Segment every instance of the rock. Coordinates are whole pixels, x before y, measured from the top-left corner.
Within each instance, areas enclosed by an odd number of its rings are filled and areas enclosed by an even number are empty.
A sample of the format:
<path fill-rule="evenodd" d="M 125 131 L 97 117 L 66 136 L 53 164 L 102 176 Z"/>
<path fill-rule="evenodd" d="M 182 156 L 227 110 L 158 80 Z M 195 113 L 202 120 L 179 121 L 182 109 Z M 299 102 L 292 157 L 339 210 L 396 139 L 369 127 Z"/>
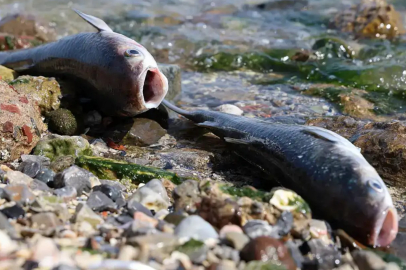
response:
<path fill-rule="evenodd" d="M 85 204 L 78 204 L 75 215 L 73 216 L 73 220 L 75 223 L 79 223 L 83 221 L 89 223 L 93 228 L 97 228 L 96 227 L 104 222 L 102 218 L 94 212 L 93 211 L 90 207 Z"/>
<path fill-rule="evenodd" d="M 168 92 L 165 98 L 166 99 L 172 101 L 177 100 L 182 91 L 181 76 L 181 69 L 178 65 L 168 64 L 159 63 L 158 66 L 162 73 L 167 77 L 169 86 L 168 88 Z"/>
<path fill-rule="evenodd" d="M 46 131 L 46 127 L 41 118 L 40 113 L 34 103 L 29 101 L 24 95 L 19 94 L 10 86 L 4 82 L 0 81 L 0 94 L 1 98 L 0 107 L 0 163 L 11 161 L 19 158 L 23 154 L 29 154 L 33 148 L 37 143 L 42 133 Z"/>
<path fill-rule="evenodd" d="M 170 212 L 166 209 L 162 209 L 155 213 L 154 218 L 161 220 L 165 220 L 164 219 L 169 213 Z"/>
<path fill-rule="evenodd" d="M 334 18 L 330 23 L 330 28 L 338 28 L 340 31 L 352 33 L 357 38 L 371 38 L 392 39 L 406 32 L 403 25 L 402 18 L 398 12 L 395 9 L 393 5 L 389 5 L 385 0 L 365 0 L 358 4 L 353 6 L 349 9 L 339 13 Z M 382 27 L 383 24 L 386 27 Z"/>
<path fill-rule="evenodd" d="M 16 231 L 14 227 L 9 221 L 7 216 L 0 212 L 0 231 L 7 232 L 8 235 L 14 238 L 16 237 Z"/>
<path fill-rule="evenodd" d="M 14 241 L 7 235 L 5 231 L 0 230 L 0 244 L 1 242 L 0 249 L 0 255 L 1 257 L 5 257 L 18 249 L 18 247 L 15 241 Z"/>
<path fill-rule="evenodd" d="M 214 247 L 212 251 L 214 255 L 222 260 L 230 260 L 236 263 L 238 263 L 240 260 L 239 251 L 227 246 L 220 246 L 218 245 Z"/>
<path fill-rule="evenodd" d="M 152 120 L 144 118 L 135 118 L 132 127 L 124 137 L 120 144 L 125 145 L 142 146 L 146 146 L 154 144 L 158 142 L 160 138 L 164 136 L 167 132 L 156 122 Z"/>
<path fill-rule="evenodd" d="M 117 207 L 117 205 L 105 194 L 100 191 L 93 191 L 89 196 L 87 201 L 86 204 L 93 210 L 97 212 L 106 211 L 114 211 Z"/>
<path fill-rule="evenodd" d="M 268 237 L 261 237 L 256 238 L 252 240 L 242 249 L 240 254 L 242 259 L 249 262 L 254 260 L 266 262 L 271 262 L 276 264 L 281 263 L 288 269 L 292 270 L 296 269 L 295 263 L 291 257 L 288 250 L 281 241 Z"/>
<path fill-rule="evenodd" d="M 227 232 L 224 237 L 224 241 L 225 240 L 234 248 L 239 251 L 243 249 L 244 247 L 250 240 L 245 234 L 237 232 Z"/>
<path fill-rule="evenodd" d="M 50 191 L 50 187 L 49 189 L 48 185 L 41 181 L 36 179 L 34 179 L 34 181 L 30 184 L 29 188 L 34 191 L 39 191 L 46 192 Z"/>
<path fill-rule="evenodd" d="M 174 205 L 175 210 L 184 210 L 189 212 L 190 213 L 195 213 L 196 209 L 196 205 L 201 202 L 202 198 L 199 196 L 200 194 L 198 182 L 193 180 L 187 180 L 182 183 L 176 187 L 173 191 Z"/>
<path fill-rule="evenodd" d="M 4 190 L 6 194 L 8 199 L 16 202 L 24 204 L 28 204 L 32 203 L 35 199 L 35 196 L 29 188 L 24 184 L 12 184 L 5 187 Z"/>
<path fill-rule="evenodd" d="M 16 76 L 17 75 L 15 71 L 11 69 L 7 68 L 3 66 L 0 66 L 0 80 L 2 80 L 8 82 L 14 80 L 14 79 Z"/>
<path fill-rule="evenodd" d="M 125 234 L 127 238 L 128 238 L 141 235 L 151 235 L 159 233 L 156 227 L 159 221 L 146 215 L 140 212 L 136 212 L 134 215 L 134 219 L 132 222 L 130 227 L 126 230 Z"/>
<path fill-rule="evenodd" d="M 118 260 L 126 261 L 130 261 L 135 260 L 135 259 L 138 255 L 139 254 L 139 250 L 131 246 L 127 245 L 126 245 L 121 248 L 118 256 Z"/>
<path fill-rule="evenodd" d="M 28 100 L 32 101 L 35 104 L 40 108 L 42 114 L 46 114 L 54 110 L 58 109 L 60 105 L 60 101 L 61 91 L 59 83 L 53 78 L 48 78 L 40 76 L 36 77 L 26 75 L 24 76 L 20 76 L 16 79 L 9 83 L 13 86 L 13 87 L 19 94 L 27 96 Z"/>
<path fill-rule="evenodd" d="M 53 111 L 48 114 L 49 123 L 48 124 L 50 131 L 54 132 L 61 135 L 74 135 L 78 130 L 78 125 L 77 121 L 75 117 L 70 110 L 60 108 L 54 111 Z"/>
<path fill-rule="evenodd" d="M 12 205 L 14 206 L 7 207 L 0 210 L 1 213 L 8 218 L 13 219 L 23 218 L 25 216 L 25 212 L 23 208 L 19 205 L 17 204 Z"/>
<path fill-rule="evenodd" d="M 76 188 L 72 187 L 63 187 L 65 188 L 60 188 L 56 189 L 53 191 L 55 195 L 61 198 L 66 202 L 76 199 L 77 194 Z"/>
<path fill-rule="evenodd" d="M 269 224 L 267 221 L 259 220 L 249 220 L 244 226 L 243 228 L 246 235 L 250 237 L 252 239 L 254 239 L 261 236 L 266 236 L 277 239 L 280 238 L 278 228 Z"/>
<path fill-rule="evenodd" d="M 145 185 L 140 188 L 131 196 L 130 200 L 133 199 L 139 202 L 147 208 L 156 211 L 163 209 L 167 209 L 170 203 L 167 193 L 161 181 L 157 179 L 152 179 Z"/>
<path fill-rule="evenodd" d="M 305 250 L 314 255 L 314 258 L 310 265 L 316 265 L 320 269 L 331 269 L 337 267 L 342 258 L 341 254 L 337 247 L 330 244 L 326 244 L 323 240 L 319 239 L 311 239 L 302 244 L 300 248 L 301 251 Z"/>
<path fill-rule="evenodd" d="M 87 113 L 84 117 L 84 125 L 87 127 L 91 127 L 95 126 L 100 125 L 102 121 L 102 117 L 99 112 L 98 112 L 94 110 Z"/>
<path fill-rule="evenodd" d="M 35 179 L 36 179 L 48 185 L 52 186 L 54 185 L 53 180 L 54 182 L 55 172 L 50 169 L 46 168 L 44 168 L 39 171 L 40 172 L 36 175 Z"/>
<path fill-rule="evenodd" d="M 138 211 L 143 213 L 148 216 L 152 217 L 153 216 L 150 210 L 137 201 L 135 198 L 130 198 L 128 202 L 127 203 L 127 208 L 130 214 L 133 215 L 134 215 L 134 213 Z"/>
<path fill-rule="evenodd" d="M 21 159 L 23 162 L 28 161 L 39 163 L 41 166 L 42 167 L 49 167 L 50 165 L 50 159 L 46 157 L 42 156 L 34 155 L 23 155 L 22 154 Z"/>
<path fill-rule="evenodd" d="M 61 257 L 60 251 L 59 250 L 53 239 L 45 237 L 40 237 L 40 238 L 36 240 L 32 248 L 33 252 L 31 257 L 30 259 L 39 263 L 39 267 L 46 268 L 51 269 L 49 268 L 55 267 L 59 264 Z"/>
<path fill-rule="evenodd" d="M 76 189 L 78 196 L 80 196 L 84 192 L 89 192 L 92 188 L 90 179 L 95 177 L 93 174 L 75 165 L 71 167 L 56 175 L 54 179 L 54 184 L 55 188 L 72 187 Z"/>
<path fill-rule="evenodd" d="M 116 202 L 121 196 L 122 198 L 122 189 L 116 185 L 101 184 L 101 185 L 96 186 L 93 188 L 93 192 L 98 191 L 102 192 L 104 194 L 108 197 L 114 202 Z"/>
<path fill-rule="evenodd" d="M 236 115 L 242 115 L 243 113 L 243 111 L 241 109 L 234 105 L 230 104 L 224 104 L 215 108 L 215 110 L 221 112 Z"/>
<path fill-rule="evenodd" d="M 182 220 L 176 228 L 174 234 L 180 238 L 185 238 L 187 239 L 192 238 L 196 240 L 205 241 L 211 239 L 218 239 L 218 234 L 212 226 L 206 221 L 199 216 L 195 215 L 191 215 Z"/>
<path fill-rule="evenodd" d="M 74 164 L 75 160 L 75 159 L 73 156 L 69 155 L 67 156 L 62 156 L 58 157 L 51 163 L 50 167 L 53 171 L 57 173 L 61 172 L 66 169 L 70 167 Z"/>
<path fill-rule="evenodd" d="M 255 261 L 251 261 L 245 265 L 244 264 L 242 269 L 247 270 L 286 270 L 286 267 L 283 266 L 276 263 L 269 262 Z M 239 269 L 241 269 L 240 267 Z"/>
<path fill-rule="evenodd" d="M 36 214 L 31 217 L 32 226 L 35 228 L 46 229 L 54 229 L 57 227 L 62 225 L 62 223 L 54 213 L 49 213 L 44 212 L 46 213 L 40 213 Z"/>
<path fill-rule="evenodd" d="M 61 136 L 54 134 L 42 140 L 37 144 L 34 150 L 34 155 L 43 155 L 49 158 L 52 162 L 58 157 L 72 155 L 70 156 L 87 155 L 93 155 L 88 141 L 80 136 Z"/>
<path fill-rule="evenodd" d="M 386 267 L 387 263 L 383 261 L 381 257 L 378 256 L 378 255 L 371 251 L 363 250 L 354 250 L 351 254 L 356 265 L 357 265 L 359 269 L 365 270 L 369 270 L 386 269 Z"/>
<path fill-rule="evenodd" d="M 12 185 L 16 185 L 20 184 L 25 185 L 30 185 L 33 181 L 33 179 L 27 175 L 21 172 L 17 171 L 7 171 L 4 177 L 4 181 Z"/>
<path fill-rule="evenodd" d="M 31 161 L 24 161 L 19 165 L 18 170 L 32 178 L 35 178 L 40 171 L 41 169 L 41 164 L 37 162 Z"/>
<path fill-rule="evenodd" d="M 209 248 L 203 242 L 192 239 L 190 240 L 179 247 L 178 246 L 177 251 L 181 252 L 187 255 L 193 263 L 200 264 L 206 259 Z"/>
<path fill-rule="evenodd" d="M 168 214 L 164 219 L 164 221 L 165 221 L 176 226 L 179 225 L 179 224 L 182 220 L 188 216 L 185 212 L 179 211 L 175 212 L 173 212 Z"/>
<path fill-rule="evenodd" d="M 56 34 L 55 29 L 51 28 L 49 24 L 29 14 L 22 14 L 16 13 L 5 16 L 1 19 L 0 24 L 0 32 L 7 33 L 19 36 L 29 36 L 34 37 L 40 41 L 45 42 L 50 42 L 56 40 Z"/>
<path fill-rule="evenodd" d="M 177 237 L 171 234 L 163 233 L 159 233 L 152 235 L 145 235 L 133 237 L 129 238 L 129 242 L 136 247 L 138 247 L 144 252 L 148 251 L 152 252 L 149 254 L 157 254 L 154 252 L 159 252 L 168 254 L 174 250 L 179 243 L 179 241 Z"/>
<path fill-rule="evenodd" d="M 79 268 L 72 266 L 64 264 L 61 264 L 53 268 L 51 269 L 53 270 L 80 270 Z"/>

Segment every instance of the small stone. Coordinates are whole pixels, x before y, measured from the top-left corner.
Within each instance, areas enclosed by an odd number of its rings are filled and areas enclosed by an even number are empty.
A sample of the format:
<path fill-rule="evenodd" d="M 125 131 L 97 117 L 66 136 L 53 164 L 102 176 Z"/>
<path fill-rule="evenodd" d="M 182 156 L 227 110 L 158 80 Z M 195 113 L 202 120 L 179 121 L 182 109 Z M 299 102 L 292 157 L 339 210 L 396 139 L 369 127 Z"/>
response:
<path fill-rule="evenodd" d="M 165 253 L 169 253 L 172 252 L 179 243 L 179 241 L 177 237 L 171 234 L 163 233 L 156 233 L 158 234 L 149 235 L 145 235 L 133 237 L 132 236 L 129 240 L 129 244 L 131 243 L 133 245 L 140 248 L 142 250 L 149 250 L 153 252 L 154 250 L 158 250 Z"/>
<path fill-rule="evenodd" d="M 48 185 L 41 181 L 36 179 L 34 179 L 34 181 L 29 185 L 31 186 L 29 186 L 31 190 L 36 191 L 41 191 L 45 192 L 50 191 L 50 189 Z"/>
<path fill-rule="evenodd" d="M 234 248 L 239 251 L 243 249 L 244 247 L 250 240 L 245 234 L 237 232 L 227 232 L 225 235 L 224 239 Z"/>
<path fill-rule="evenodd" d="M 33 180 L 32 178 L 25 174 L 19 171 L 7 171 L 4 177 L 5 181 L 10 184 L 15 184 L 30 185 Z"/>
<path fill-rule="evenodd" d="M 198 195 L 200 194 L 199 189 L 198 182 L 193 180 L 187 180 L 181 184 L 176 187 L 173 191 L 173 197 L 175 201 L 174 206 L 175 206 L 175 210 L 186 210 L 190 213 L 194 213 L 196 210 L 196 204 L 198 204 L 202 200 L 200 196 Z"/>
<path fill-rule="evenodd" d="M 240 226 L 234 225 L 227 225 L 222 227 L 219 233 L 220 237 L 220 238 L 224 238 L 227 233 L 232 232 L 241 233 L 242 235 L 243 231 Z"/>
<path fill-rule="evenodd" d="M 15 251 L 19 248 L 18 247 L 15 241 L 14 241 L 9 237 L 5 231 L 0 230 L 0 244 L 1 242 L 0 249 L 0 253 L 2 257 L 5 256 L 6 256 Z"/>
<path fill-rule="evenodd" d="M 4 231 L 8 233 L 11 237 L 16 237 L 16 232 L 13 225 L 9 222 L 8 217 L 2 213 L 1 214 L 1 210 L 0 213 L 0 231 Z"/>
<path fill-rule="evenodd" d="M 19 171 L 27 175 L 32 178 L 35 178 L 41 169 L 41 164 L 37 162 L 33 161 L 24 161 L 19 165 L 18 170 Z"/>
<path fill-rule="evenodd" d="M 356 265 L 357 265 L 359 269 L 366 270 L 372 270 L 385 269 L 385 268 L 387 264 L 383 259 L 373 252 L 372 251 L 360 250 L 354 250 L 351 254 Z"/>
<path fill-rule="evenodd" d="M 295 270 L 296 268 L 295 262 L 292 259 L 288 250 L 281 241 L 268 237 L 261 236 L 252 240 L 242 249 L 240 254 L 242 259 L 248 262 L 253 260 L 259 261 L 277 263 L 275 264 L 282 263 L 288 270 Z"/>
<path fill-rule="evenodd" d="M 102 218 L 93 211 L 88 205 L 84 204 L 79 204 L 76 208 L 76 213 L 73 219 L 75 223 L 79 223 L 83 221 L 84 221 L 90 224 L 94 229 L 98 225 L 103 223 L 104 222 Z"/>
<path fill-rule="evenodd" d="M 40 268 L 45 268 L 49 269 L 58 265 L 60 261 L 60 252 L 57 246 L 53 240 L 53 239 L 45 237 L 41 237 L 35 241 L 35 243 L 32 248 L 33 254 L 32 252 L 31 260 L 38 262 Z"/>
<path fill-rule="evenodd" d="M 62 264 L 57 266 L 53 268 L 51 269 L 53 270 L 80 270 L 79 268 L 72 266 L 64 264 Z"/>
<path fill-rule="evenodd" d="M 22 154 L 21 159 L 24 163 L 26 161 L 36 162 L 40 164 L 42 168 L 43 167 L 48 167 L 50 164 L 50 159 L 46 157 L 42 156 L 34 155 L 23 155 Z"/>
<path fill-rule="evenodd" d="M 176 211 L 176 212 L 169 213 L 164 219 L 164 221 L 165 221 L 176 226 L 179 225 L 180 222 L 188 216 L 185 212 L 180 211 Z"/>
<path fill-rule="evenodd" d="M 73 165 L 75 160 L 73 156 L 67 155 L 69 156 L 61 156 L 56 158 L 50 165 L 50 167 L 53 171 L 57 173 L 61 172 L 66 169 L 72 166 Z"/>
<path fill-rule="evenodd" d="M 12 205 L 14 206 L 4 208 L 0 210 L 0 212 L 6 216 L 8 218 L 15 219 L 22 218 L 25 216 L 25 212 L 23 208 L 20 205 L 16 204 Z"/>
<path fill-rule="evenodd" d="M 97 212 L 106 211 L 112 211 L 116 210 L 117 206 L 109 197 L 100 191 L 93 191 L 89 196 L 86 203 L 92 210 Z"/>
<path fill-rule="evenodd" d="M 152 120 L 144 118 L 135 118 L 132 126 L 121 142 L 121 144 L 125 145 L 142 146 L 148 146 L 157 143 L 161 137 L 162 137 L 168 132 L 164 129 L 156 122 Z"/>
<path fill-rule="evenodd" d="M 212 251 L 216 256 L 222 260 L 231 260 L 237 263 L 240 261 L 239 251 L 227 246 L 218 246 L 218 245 L 214 247 Z"/>
<path fill-rule="evenodd" d="M 73 135 L 77 132 L 78 126 L 77 120 L 70 110 L 61 108 L 58 109 L 54 111 L 53 111 L 48 114 L 49 121 L 48 125 L 50 130 L 55 133 L 62 135 Z"/>
<path fill-rule="evenodd" d="M 62 223 L 57 217 L 54 213 L 46 212 L 42 213 L 40 213 L 36 214 L 31 217 L 31 220 L 34 228 L 47 229 L 51 228 L 53 229 L 57 227 L 62 225 Z"/>
<path fill-rule="evenodd" d="M 139 250 L 131 246 L 127 245 L 126 245 L 121 248 L 118 256 L 118 260 L 127 261 L 131 261 L 135 260 L 135 259 L 138 255 L 139 254 Z"/>
<path fill-rule="evenodd" d="M 238 115 L 240 115 L 239 116 L 243 114 L 243 111 L 241 109 L 234 105 L 230 104 L 224 104 L 215 108 L 215 110 L 221 112 L 229 114 Z"/>
<path fill-rule="evenodd" d="M 177 248 L 177 251 L 181 252 L 187 255 L 193 263 L 200 264 L 206 259 L 209 248 L 203 242 L 192 239 L 185 243 L 181 246 Z"/>
<path fill-rule="evenodd" d="M 35 196 L 27 186 L 23 184 L 13 184 L 5 187 L 4 190 L 7 195 L 8 199 L 10 200 L 24 204 L 28 204 L 32 203 L 35 199 Z"/>
<path fill-rule="evenodd" d="M 84 124 L 86 127 L 90 127 L 98 125 L 100 125 L 102 120 L 102 117 L 98 111 L 93 110 L 93 111 L 88 112 L 84 117 Z"/>
<path fill-rule="evenodd" d="M 122 190 L 116 186 L 110 185 L 102 184 L 97 186 L 96 185 L 93 189 L 93 192 L 98 191 L 102 192 L 103 193 L 107 196 L 113 201 L 115 202 L 120 196 L 121 198 Z"/>
<path fill-rule="evenodd" d="M 312 254 L 314 254 L 314 262 L 311 264 L 317 264 L 319 269 L 332 269 L 338 266 L 338 262 L 340 262 L 342 258 L 341 252 L 339 250 L 336 246 L 330 244 L 326 244 L 323 240 L 319 239 L 312 239 L 303 243 L 300 247 L 300 251 L 307 250 Z"/>
<path fill-rule="evenodd" d="M 92 263 L 82 269 L 91 269 L 110 270 L 123 269 L 130 270 L 134 269 L 139 270 L 153 270 L 157 269 L 148 265 L 138 261 L 123 261 L 112 259 L 106 259 L 98 262 Z"/>
<path fill-rule="evenodd" d="M 55 188 L 74 187 L 77 191 L 78 196 L 81 196 L 83 192 L 89 192 L 91 189 L 91 183 L 90 178 L 95 177 L 93 174 L 75 165 L 71 167 L 56 175 L 54 179 L 54 184 Z"/>
<path fill-rule="evenodd" d="M 133 215 L 138 211 L 143 213 L 148 216 L 152 217 L 153 216 L 150 210 L 148 209 L 136 200 L 137 199 L 132 198 L 128 201 L 127 206 L 127 208 L 130 214 Z"/>
<path fill-rule="evenodd" d="M 72 187 L 63 187 L 65 188 L 55 189 L 53 192 L 55 195 L 61 198 L 66 202 L 73 200 L 77 197 L 77 193 L 76 188 Z"/>
<path fill-rule="evenodd" d="M 254 239 L 261 236 L 266 236 L 274 238 L 280 238 L 278 230 L 278 228 L 269 224 L 267 221 L 261 220 L 249 220 L 244 226 L 243 228 L 245 233 L 249 238 Z"/>
<path fill-rule="evenodd" d="M 211 239 L 218 239 L 218 234 L 212 226 L 206 221 L 199 216 L 195 215 L 191 215 L 182 220 L 176 228 L 174 233 L 180 238 L 188 238 L 186 239 L 192 238 L 196 240 L 205 241 Z"/>
<path fill-rule="evenodd" d="M 50 169 L 46 168 L 44 168 L 39 171 L 40 172 L 36 175 L 35 179 L 36 179 L 50 186 L 52 186 L 55 184 L 51 183 L 54 181 L 55 173 L 55 172 Z"/>
<path fill-rule="evenodd" d="M 155 213 L 154 218 L 158 219 L 159 220 L 163 220 L 169 213 L 170 212 L 166 209 L 162 209 Z"/>
<path fill-rule="evenodd" d="M 165 189 L 162 184 L 162 182 L 157 179 L 153 179 L 145 185 L 140 188 L 131 196 L 130 200 L 133 199 L 139 202 L 146 207 L 155 211 L 158 211 L 162 209 L 167 209 L 170 203 Z"/>
<path fill-rule="evenodd" d="M 125 237 L 130 238 L 135 236 L 146 235 L 150 235 L 157 234 L 158 230 L 156 228 L 157 223 L 158 225 L 158 221 L 145 215 L 140 212 L 139 211 L 136 217 L 133 221 L 132 220 L 131 226 L 129 226 L 125 232 Z"/>

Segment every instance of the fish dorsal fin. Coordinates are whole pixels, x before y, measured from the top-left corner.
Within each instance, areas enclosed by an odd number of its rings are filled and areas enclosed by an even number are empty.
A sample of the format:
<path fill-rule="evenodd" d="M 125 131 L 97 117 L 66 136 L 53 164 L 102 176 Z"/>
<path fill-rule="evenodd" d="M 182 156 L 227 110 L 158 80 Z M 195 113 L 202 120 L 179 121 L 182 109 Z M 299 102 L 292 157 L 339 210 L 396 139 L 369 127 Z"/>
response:
<path fill-rule="evenodd" d="M 345 145 L 349 147 L 355 147 L 353 144 L 343 137 L 329 130 L 321 128 L 311 126 L 308 126 L 304 127 L 303 132 L 305 133 L 324 140 L 335 143 L 339 143 Z"/>
<path fill-rule="evenodd" d="M 102 20 L 96 17 L 86 14 L 75 9 L 73 9 L 77 14 L 87 22 L 97 29 L 99 32 L 104 31 L 109 32 L 113 32 L 113 30 Z"/>

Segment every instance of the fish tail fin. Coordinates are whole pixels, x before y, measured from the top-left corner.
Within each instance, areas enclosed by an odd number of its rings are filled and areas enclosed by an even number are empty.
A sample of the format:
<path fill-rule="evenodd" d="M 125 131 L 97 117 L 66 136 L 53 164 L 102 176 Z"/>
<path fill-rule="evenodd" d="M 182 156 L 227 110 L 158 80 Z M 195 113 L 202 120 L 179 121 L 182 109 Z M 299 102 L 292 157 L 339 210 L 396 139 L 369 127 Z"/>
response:
<path fill-rule="evenodd" d="M 174 105 L 168 101 L 164 99 L 162 102 L 163 105 L 173 111 L 187 118 L 191 118 L 193 116 L 192 113 L 182 109 Z"/>

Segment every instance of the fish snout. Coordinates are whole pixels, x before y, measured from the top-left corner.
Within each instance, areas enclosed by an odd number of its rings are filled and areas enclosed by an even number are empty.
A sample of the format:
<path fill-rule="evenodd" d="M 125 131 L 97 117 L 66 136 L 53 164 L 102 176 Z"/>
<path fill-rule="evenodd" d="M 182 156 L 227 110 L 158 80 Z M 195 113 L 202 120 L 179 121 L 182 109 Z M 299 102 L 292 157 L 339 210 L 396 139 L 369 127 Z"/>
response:
<path fill-rule="evenodd" d="M 374 246 L 388 246 L 396 237 L 398 230 L 398 218 L 396 209 L 392 206 L 393 207 L 389 207 L 386 211 L 385 210 L 383 215 L 384 217 L 377 224 L 377 226 L 373 235 L 371 241 Z"/>
<path fill-rule="evenodd" d="M 140 82 L 140 93 L 142 93 L 142 101 L 145 108 L 149 109 L 158 107 L 166 95 L 168 91 L 168 81 L 165 75 L 156 67 L 150 67 L 144 72 L 143 81 Z"/>

